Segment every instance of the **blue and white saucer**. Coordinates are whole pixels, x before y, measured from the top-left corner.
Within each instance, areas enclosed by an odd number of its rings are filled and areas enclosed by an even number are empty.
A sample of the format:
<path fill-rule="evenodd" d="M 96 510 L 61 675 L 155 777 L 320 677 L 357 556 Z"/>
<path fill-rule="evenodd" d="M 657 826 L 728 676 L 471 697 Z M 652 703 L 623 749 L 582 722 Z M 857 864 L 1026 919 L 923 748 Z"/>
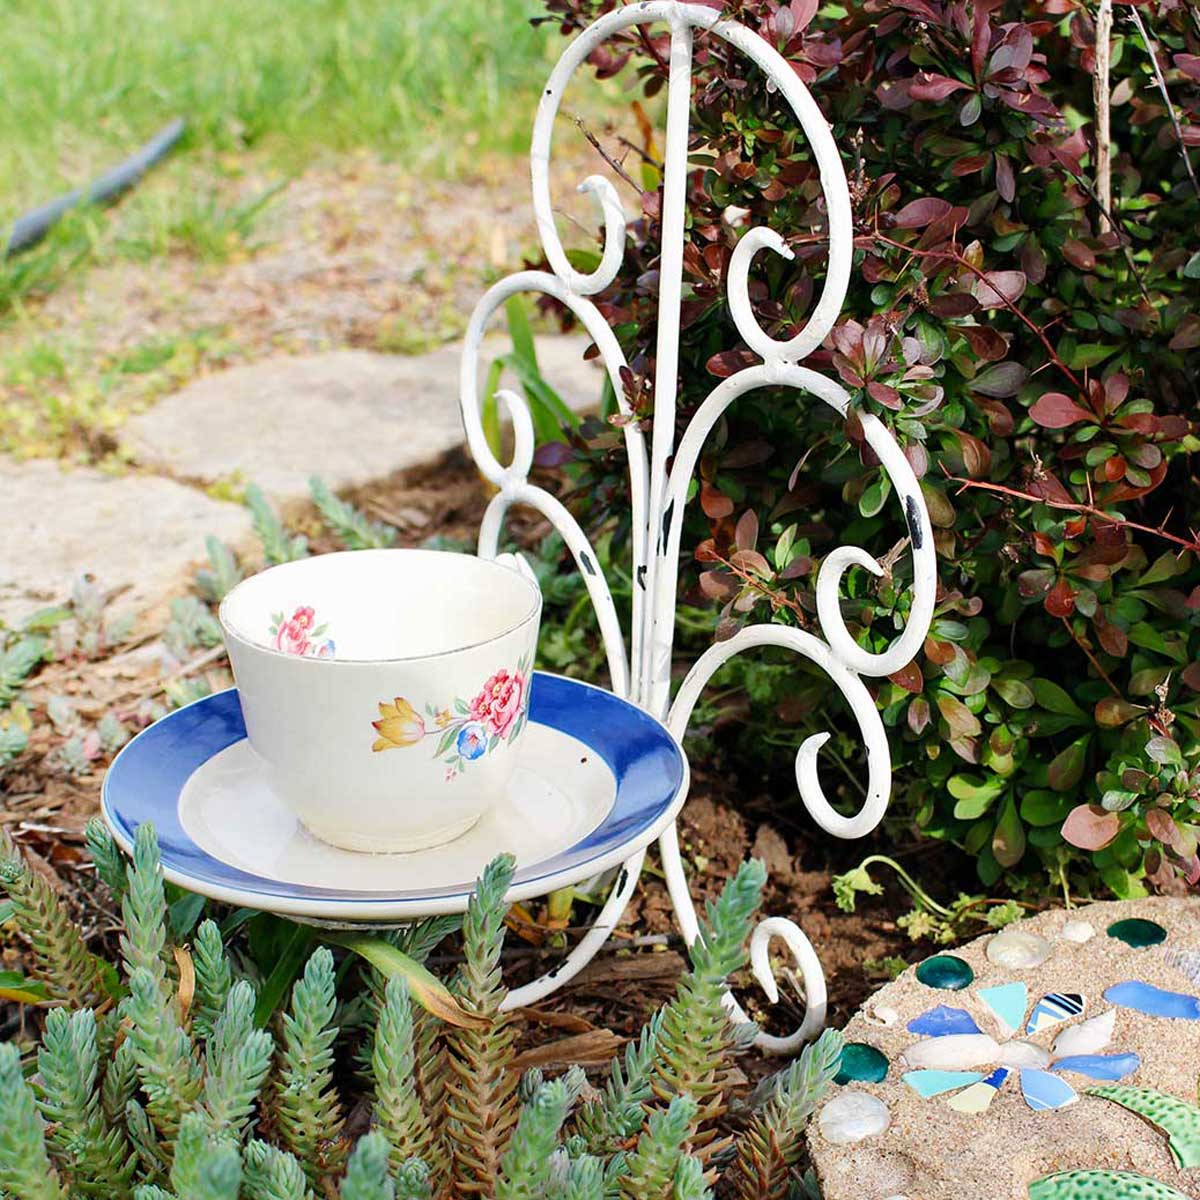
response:
<path fill-rule="evenodd" d="M 334 848 L 309 834 L 268 786 L 261 763 L 248 744 L 236 688 L 221 692 L 173 712 L 134 738 L 113 761 L 102 786 L 103 815 L 118 843 L 129 852 L 137 825 L 148 820 L 156 826 L 165 877 L 186 889 L 226 903 L 317 921 L 391 923 L 464 910 L 478 873 L 499 852 L 510 851 L 518 861 L 509 900 L 527 899 L 592 877 L 650 844 L 674 818 L 687 793 L 688 767 L 681 749 L 663 725 L 639 708 L 598 687 L 538 671 L 531 689 L 529 724 L 521 744 L 521 761 L 501 803 L 465 834 L 445 845 L 406 854 L 365 854 Z"/>

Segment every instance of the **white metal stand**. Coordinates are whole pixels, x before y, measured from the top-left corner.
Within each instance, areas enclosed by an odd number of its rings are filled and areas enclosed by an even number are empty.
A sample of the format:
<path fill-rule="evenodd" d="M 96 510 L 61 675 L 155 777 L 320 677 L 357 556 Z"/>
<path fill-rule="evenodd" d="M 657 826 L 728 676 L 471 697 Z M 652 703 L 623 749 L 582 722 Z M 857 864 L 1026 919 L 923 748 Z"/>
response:
<path fill-rule="evenodd" d="M 657 715 L 682 740 L 698 697 L 716 670 L 733 656 L 757 646 L 784 646 L 817 665 L 847 699 L 868 754 L 867 795 L 859 812 L 850 818 L 836 813 L 823 794 L 817 772 L 817 756 L 829 733 L 810 735 L 797 751 L 795 769 L 800 796 L 818 825 L 837 838 L 859 838 L 875 828 L 885 813 L 891 782 L 890 752 L 882 720 L 861 676 L 886 676 L 911 661 L 929 629 L 937 588 L 931 526 L 917 480 L 887 428 L 869 413 L 861 417 L 866 440 L 888 473 L 907 522 L 915 580 L 909 624 L 885 652 L 873 654 L 855 643 L 838 608 L 841 575 L 853 564 L 880 575 L 883 568 L 860 547 L 840 546 L 825 556 L 817 580 L 818 621 L 824 640 L 799 629 L 769 624 L 750 626 L 701 654 L 671 701 L 670 686 L 679 549 L 688 487 L 706 437 L 730 403 L 756 387 L 795 388 L 845 413 L 850 397 L 838 383 L 797 364 L 823 342 L 841 310 L 852 262 L 853 228 L 846 177 L 832 135 L 811 95 L 781 55 L 757 34 L 706 7 L 669 0 L 647 0 L 618 9 L 600 18 L 572 42 L 550 75 L 537 112 L 531 150 L 533 202 L 541 244 L 554 273 L 523 270 L 490 288 L 474 310 L 466 335 L 460 382 L 462 411 L 470 450 L 484 475 L 499 489 L 486 511 L 479 538 L 479 554 L 496 556 L 502 524 L 511 505 L 527 505 L 541 512 L 557 529 L 574 555 L 599 619 L 614 691 Z M 631 617 L 632 647 L 625 646 L 613 598 L 585 532 L 558 499 L 528 481 L 535 446 L 532 420 L 524 399 L 507 390 L 499 393 L 515 429 L 515 450 L 510 464 L 498 462 L 483 433 L 477 382 L 482 338 L 489 319 L 510 295 L 524 291 L 550 295 L 570 308 L 596 343 L 622 410 L 628 412 L 619 372 L 625 362 L 616 338 L 590 298 L 612 284 L 623 258 L 626 228 L 624 213 L 612 183 L 596 174 L 579 186 L 598 200 L 605 228 L 602 261 L 590 275 L 571 268 L 555 225 L 548 177 L 553 124 L 569 80 L 595 47 L 619 30 L 653 21 L 670 25 L 670 47 L 653 431 L 649 447 L 636 423 L 623 428 L 629 460 L 635 582 Z M 819 167 L 829 226 L 828 268 L 822 294 L 806 326 L 788 342 L 772 339 L 758 326 L 749 300 L 748 275 L 754 256 L 763 249 L 792 258 L 783 238 L 768 228 L 752 228 L 741 237 L 730 262 L 728 302 L 739 334 L 764 361 L 723 380 L 704 400 L 681 439 L 674 445 L 690 109 L 693 31 L 706 28 L 754 61 L 786 98 L 809 141 Z M 772 1004 L 779 997 L 767 950 L 775 937 L 790 948 L 806 988 L 804 1023 L 787 1038 L 760 1033 L 756 1044 L 769 1052 L 790 1053 L 822 1030 L 827 991 L 820 963 L 803 931 L 788 918 L 765 918 L 755 928 L 750 947 L 752 971 Z M 640 852 L 626 861 L 594 926 L 555 968 L 509 995 L 509 1007 L 534 1003 L 570 979 L 595 955 L 619 920 L 638 879 L 644 855 Z M 689 943 L 698 935 L 698 922 L 673 825 L 658 842 L 680 931 Z M 725 1000 L 734 1020 L 749 1019 L 731 994 Z"/>

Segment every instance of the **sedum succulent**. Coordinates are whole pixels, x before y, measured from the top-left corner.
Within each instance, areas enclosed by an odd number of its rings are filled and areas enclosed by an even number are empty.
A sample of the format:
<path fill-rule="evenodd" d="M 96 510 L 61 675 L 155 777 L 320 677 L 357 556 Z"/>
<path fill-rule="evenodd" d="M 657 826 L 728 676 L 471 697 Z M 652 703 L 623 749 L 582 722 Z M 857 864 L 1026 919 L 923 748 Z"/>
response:
<path fill-rule="evenodd" d="M 122 899 L 125 927 L 120 946 L 125 980 L 92 956 L 54 893 L 40 887 L 11 844 L 5 843 L 0 876 L 13 900 L 16 923 L 33 948 L 34 965 L 59 1005 L 47 1013 L 41 1045 L 25 1062 L 16 1044 L 0 1045 L 0 1195 L 16 1200 L 438 1200 L 480 1196 L 503 1200 L 704 1200 L 714 1194 L 780 1200 L 799 1187 L 800 1132 L 840 1064 L 841 1036 L 829 1031 L 765 1087 L 765 1099 L 740 1137 L 711 1146 L 725 1102 L 718 1080 L 737 1038 L 720 1003 L 728 974 L 740 966 L 764 877 L 761 865 L 747 862 L 712 906 L 677 994 L 613 1063 L 601 1087 L 591 1088 L 579 1067 L 553 1080 L 513 1070 L 515 1031 L 501 1010 L 506 993 L 499 971 L 512 858 L 500 856 L 483 872 L 463 923 L 463 963 L 451 985 L 457 1003 L 476 1020 L 470 1027 L 448 1027 L 419 1005 L 420 985 L 376 971 L 363 998 L 376 1020 L 365 1041 L 339 1025 L 338 972 L 332 949 L 318 947 L 292 989 L 290 1002 L 267 1029 L 257 1027 L 255 989 L 235 971 L 215 922 L 199 924 L 190 951 L 191 973 L 176 966 L 190 956 L 171 939 L 156 840 L 149 825 L 138 829 L 132 864 L 122 873 L 115 847 L 97 824 L 87 834 L 102 877 Z M 451 926 L 438 918 L 391 936 L 389 949 L 423 959 Z M 339 1061 L 352 1062 L 357 1051 L 371 1091 L 352 1111 L 338 1091 Z"/>

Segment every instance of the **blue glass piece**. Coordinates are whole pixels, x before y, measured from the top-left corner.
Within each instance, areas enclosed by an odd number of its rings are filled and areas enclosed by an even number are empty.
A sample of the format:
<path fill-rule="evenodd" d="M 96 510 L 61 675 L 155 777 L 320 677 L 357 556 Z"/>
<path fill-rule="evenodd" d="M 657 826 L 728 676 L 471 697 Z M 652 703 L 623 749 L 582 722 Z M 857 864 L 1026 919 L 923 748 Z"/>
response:
<path fill-rule="evenodd" d="M 1193 996 L 1166 990 L 1137 980 L 1123 982 L 1110 987 L 1104 994 L 1105 999 L 1120 1007 L 1160 1017 L 1189 1020 L 1200 1020 L 1200 1000 Z"/>
<path fill-rule="evenodd" d="M 915 1091 L 925 1099 L 968 1086 L 983 1079 L 983 1074 L 978 1072 L 951 1071 L 927 1069 L 910 1071 L 903 1074 L 902 1078 Z"/>
<path fill-rule="evenodd" d="M 1045 996 L 1035 1005 L 1026 1027 L 1026 1034 L 1032 1034 L 1071 1018 L 1081 1015 L 1084 1010 L 1084 998 L 1077 994 L 1052 993 Z"/>
<path fill-rule="evenodd" d="M 1068 1071 L 1084 1075 L 1094 1080 L 1113 1081 L 1121 1079 L 1135 1071 L 1141 1065 L 1137 1053 L 1128 1052 L 1108 1055 L 1083 1055 L 1069 1056 L 1056 1060 L 1051 1067 L 1055 1072 Z"/>
<path fill-rule="evenodd" d="M 980 989 L 978 993 L 981 998 L 1005 1028 L 1013 1033 L 1019 1030 L 1024 1019 L 1028 1003 L 1028 990 L 1024 983 L 1017 982 Z"/>
<path fill-rule="evenodd" d="M 980 1032 L 978 1025 L 966 1010 L 943 1005 L 938 1005 L 915 1018 L 909 1022 L 907 1028 L 910 1032 L 927 1036 L 938 1037 L 959 1034 L 972 1034 Z"/>
<path fill-rule="evenodd" d="M 1022 1093 L 1029 1107 L 1035 1111 L 1041 1111 L 1062 1108 L 1078 1100 L 1078 1095 L 1065 1081 L 1045 1071 L 1031 1068 L 1023 1068 L 1020 1072 Z"/>

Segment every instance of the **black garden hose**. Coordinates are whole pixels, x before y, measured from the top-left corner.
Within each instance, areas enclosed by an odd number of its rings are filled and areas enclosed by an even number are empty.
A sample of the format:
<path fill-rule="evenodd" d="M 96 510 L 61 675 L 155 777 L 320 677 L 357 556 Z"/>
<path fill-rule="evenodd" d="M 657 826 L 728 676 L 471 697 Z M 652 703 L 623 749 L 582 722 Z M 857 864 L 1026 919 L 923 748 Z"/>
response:
<path fill-rule="evenodd" d="M 37 244 L 68 210 L 81 203 L 97 205 L 110 202 L 137 183 L 146 172 L 164 158 L 182 137 L 186 127 L 183 118 L 176 118 L 133 155 L 108 172 L 86 189 L 77 189 L 60 196 L 20 218 L 14 224 L 3 248 L 3 256 L 7 257 L 28 249 Z"/>

